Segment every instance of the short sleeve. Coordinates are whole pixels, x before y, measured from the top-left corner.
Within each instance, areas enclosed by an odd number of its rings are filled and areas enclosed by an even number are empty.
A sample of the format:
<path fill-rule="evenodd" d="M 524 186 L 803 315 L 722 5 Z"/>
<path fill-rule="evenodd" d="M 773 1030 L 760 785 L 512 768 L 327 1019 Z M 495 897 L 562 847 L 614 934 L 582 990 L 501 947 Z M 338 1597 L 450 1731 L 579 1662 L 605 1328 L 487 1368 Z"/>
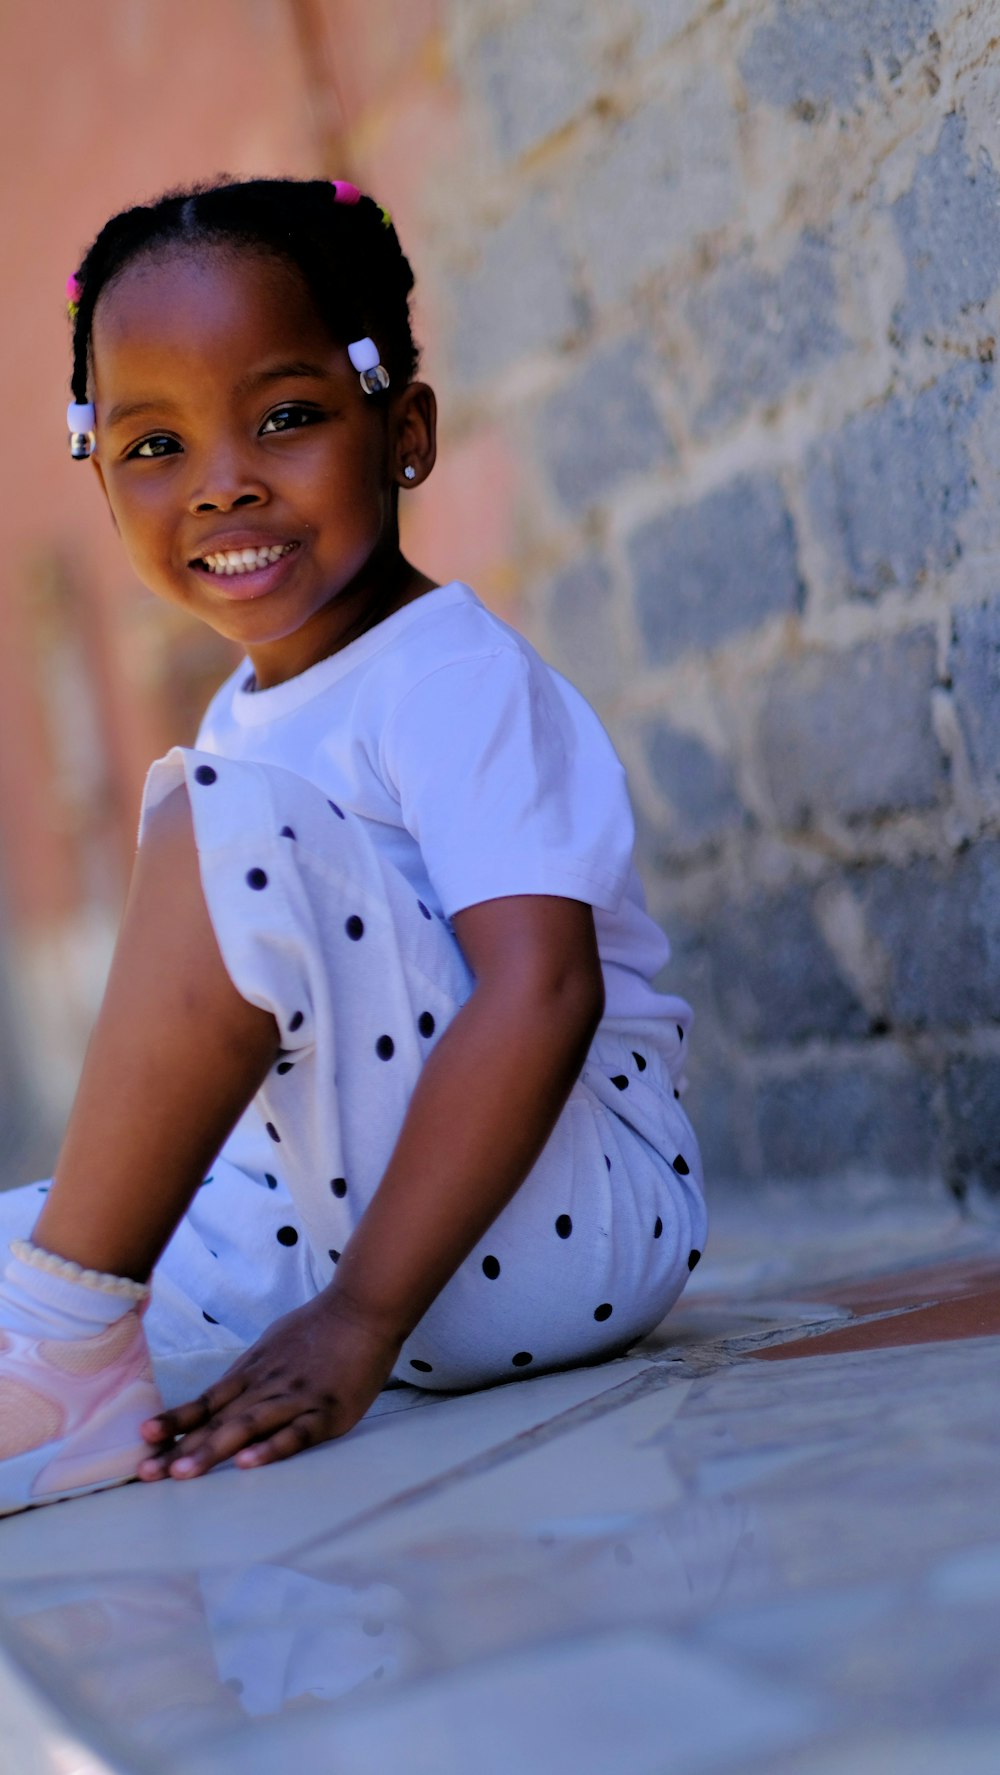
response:
<path fill-rule="evenodd" d="M 511 645 L 441 664 L 406 692 L 386 722 L 381 741 L 381 769 L 399 801 L 403 822 L 420 847 L 427 872 L 447 915 L 488 899 L 528 893 L 574 898 L 610 912 L 618 908 L 629 874 L 635 832 L 623 768 L 599 719 L 579 693 L 531 652 Z"/>

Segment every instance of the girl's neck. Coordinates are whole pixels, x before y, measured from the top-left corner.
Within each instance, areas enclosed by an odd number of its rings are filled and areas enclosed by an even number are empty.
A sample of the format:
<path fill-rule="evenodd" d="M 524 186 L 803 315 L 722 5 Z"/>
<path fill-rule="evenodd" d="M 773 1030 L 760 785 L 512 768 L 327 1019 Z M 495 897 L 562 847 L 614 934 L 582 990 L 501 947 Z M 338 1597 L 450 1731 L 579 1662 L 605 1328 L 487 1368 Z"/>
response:
<path fill-rule="evenodd" d="M 300 630 L 278 641 L 248 648 L 248 655 L 254 668 L 254 688 L 258 690 L 273 688 L 338 652 L 409 603 L 436 588 L 436 582 L 411 565 L 398 551 L 393 562 L 375 574 L 367 573 L 345 589 Z"/>

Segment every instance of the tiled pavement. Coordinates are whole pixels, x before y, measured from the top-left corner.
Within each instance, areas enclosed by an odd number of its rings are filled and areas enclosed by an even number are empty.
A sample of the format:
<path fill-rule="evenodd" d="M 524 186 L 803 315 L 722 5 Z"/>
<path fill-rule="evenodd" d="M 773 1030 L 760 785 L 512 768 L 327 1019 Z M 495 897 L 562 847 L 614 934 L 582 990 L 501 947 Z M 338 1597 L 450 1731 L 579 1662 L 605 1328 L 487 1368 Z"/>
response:
<path fill-rule="evenodd" d="M 613 1363 L 451 1399 L 395 1390 L 346 1440 L 258 1473 L 226 1469 L 194 1483 L 132 1486 L 0 1523 L 0 1771 L 10 1775 L 275 1775 L 666 1775 L 995 1775 L 1000 1766 L 1000 1229 L 947 1214 L 737 1213 L 718 1205 L 713 1247 L 680 1308 L 641 1349 Z"/>

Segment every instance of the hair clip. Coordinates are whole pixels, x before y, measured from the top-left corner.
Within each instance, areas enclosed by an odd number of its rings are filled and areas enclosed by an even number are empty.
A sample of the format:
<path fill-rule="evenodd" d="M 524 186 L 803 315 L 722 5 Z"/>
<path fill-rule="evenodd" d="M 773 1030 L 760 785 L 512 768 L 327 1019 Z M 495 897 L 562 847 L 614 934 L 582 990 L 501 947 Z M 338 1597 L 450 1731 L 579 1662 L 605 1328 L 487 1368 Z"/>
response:
<path fill-rule="evenodd" d="M 71 402 L 67 409 L 67 423 L 70 435 L 70 455 L 75 460 L 87 459 L 96 452 L 95 409 L 93 402 L 79 403 Z"/>
<path fill-rule="evenodd" d="M 339 204 L 355 205 L 359 202 L 362 195 L 358 187 L 349 181 L 337 180 L 330 180 L 334 193 L 334 201 Z"/>
<path fill-rule="evenodd" d="M 82 295 L 82 287 L 75 272 L 67 280 L 66 287 L 67 311 L 71 320 L 75 320 Z"/>
<path fill-rule="evenodd" d="M 367 337 L 348 345 L 347 349 L 350 360 L 354 368 L 359 371 L 362 388 L 368 394 L 378 394 L 389 386 L 389 374 L 381 363 L 378 349 L 372 339 Z"/>

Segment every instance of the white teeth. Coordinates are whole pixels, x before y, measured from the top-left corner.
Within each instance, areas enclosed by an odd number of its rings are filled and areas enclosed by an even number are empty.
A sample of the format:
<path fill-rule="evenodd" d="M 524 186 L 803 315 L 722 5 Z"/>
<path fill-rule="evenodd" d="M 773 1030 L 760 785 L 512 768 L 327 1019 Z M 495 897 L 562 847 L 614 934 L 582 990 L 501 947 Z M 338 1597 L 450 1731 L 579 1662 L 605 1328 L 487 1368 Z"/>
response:
<path fill-rule="evenodd" d="M 212 553 L 202 557 L 203 564 L 213 573 L 227 576 L 260 569 L 275 562 L 295 547 L 294 542 L 288 544 L 257 548 L 248 547 L 243 549 Z"/>

